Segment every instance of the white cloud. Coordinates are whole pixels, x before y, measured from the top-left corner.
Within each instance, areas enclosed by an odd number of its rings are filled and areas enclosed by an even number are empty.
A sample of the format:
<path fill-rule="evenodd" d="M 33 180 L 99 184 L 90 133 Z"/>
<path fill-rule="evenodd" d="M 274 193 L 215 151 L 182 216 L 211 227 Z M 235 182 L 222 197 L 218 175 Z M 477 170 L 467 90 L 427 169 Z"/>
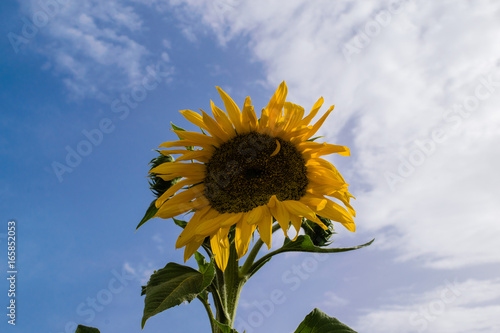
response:
<path fill-rule="evenodd" d="M 82 2 L 72 2 L 54 7 L 40 7 L 40 2 L 31 0 L 30 16 L 35 13 L 50 13 L 50 21 L 40 29 L 40 33 L 48 38 L 48 42 L 38 49 L 52 61 L 56 70 L 65 77 L 63 81 L 73 94 L 80 97 L 90 96 L 98 97 L 116 89 L 123 89 L 132 87 L 139 84 L 145 73 L 145 61 L 150 55 L 149 51 L 132 37 L 143 25 L 142 19 L 137 15 L 131 6 L 127 6 L 118 1 L 111 1 L 101 2 L 93 0 Z"/>
<path fill-rule="evenodd" d="M 468 280 L 461 283 L 446 281 L 438 288 L 421 294 L 409 294 L 400 296 L 405 305 L 388 305 L 375 309 L 366 310 L 366 314 L 361 316 L 354 328 L 361 332 L 407 333 L 420 332 L 464 333 L 473 332 L 495 333 L 500 330 L 500 318 L 496 315 L 500 309 L 498 302 L 500 298 L 500 280 L 495 280 Z"/>
<path fill-rule="evenodd" d="M 349 302 L 348 300 L 343 298 L 339 296 L 335 293 L 331 291 L 327 291 L 324 293 L 325 299 L 320 305 L 319 303 L 319 308 L 323 309 L 323 311 L 330 311 L 334 312 L 337 308 L 346 306 Z"/>
<path fill-rule="evenodd" d="M 500 137 L 500 116 L 497 111 L 500 100 L 500 45 L 496 41 L 500 24 L 495 15 L 500 9 L 500 4 L 488 1 L 472 3 L 466 1 L 433 3 L 420 1 L 379 2 L 325 1 L 308 2 L 301 0 L 278 2 L 259 0 L 250 2 L 238 2 L 218 10 L 210 10 L 206 2 L 184 1 L 190 11 L 202 16 L 201 21 L 210 26 L 223 44 L 232 38 L 247 36 L 254 59 L 265 64 L 268 86 L 273 90 L 283 78 L 288 82 L 290 98 L 305 106 L 311 106 L 320 95 L 325 96 L 327 105 L 336 103 L 336 112 L 325 124 L 328 141 L 349 144 L 354 154 L 349 160 L 335 158 L 351 184 L 359 185 L 356 193 L 359 230 L 375 234 L 381 247 L 398 249 L 399 260 L 421 260 L 424 265 L 436 268 L 454 268 L 472 265 L 500 262 L 500 254 L 496 251 L 500 230 L 497 218 L 500 212 L 494 201 L 498 198 L 499 178 L 494 176 L 500 165 L 500 159 L 495 147 Z M 391 188 L 386 180 L 387 171 L 397 174 L 402 158 L 420 164 L 406 177 Z M 427 156 L 417 152 L 416 139 L 421 142 L 432 138 L 434 129 L 442 129 L 449 138 L 444 142 L 436 143 Z M 473 111 L 463 116 L 452 110 L 455 104 L 467 104 Z M 485 85 L 477 89 L 491 75 L 494 82 L 488 97 Z M 481 98 L 475 108 L 474 97 L 478 92 Z M 387 230 L 391 230 L 393 237 L 388 237 Z"/>

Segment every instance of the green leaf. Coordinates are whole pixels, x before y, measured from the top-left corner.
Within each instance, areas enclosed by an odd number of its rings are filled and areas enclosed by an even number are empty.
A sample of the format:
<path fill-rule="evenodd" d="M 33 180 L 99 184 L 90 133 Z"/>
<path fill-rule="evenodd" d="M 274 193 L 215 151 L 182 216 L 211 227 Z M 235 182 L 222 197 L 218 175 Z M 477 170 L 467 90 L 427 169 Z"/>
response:
<path fill-rule="evenodd" d="M 280 253 L 287 252 L 302 252 L 325 253 L 330 253 L 345 252 L 355 250 L 364 247 L 368 246 L 373 243 L 374 239 L 367 243 L 358 246 L 345 248 L 325 248 L 314 245 L 311 239 L 308 235 L 299 235 L 295 241 L 292 241 L 288 238 L 285 239 L 284 245 L 280 248 L 263 256 L 253 264 L 249 270 L 250 277 L 268 261 L 274 256 Z"/>
<path fill-rule="evenodd" d="M 156 199 L 152 201 L 149 207 L 144 216 L 138 225 L 137 224 L 136 230 L 146 222 L 151 219 L 155 215 L 158 210 L 155 205 Z"/>
<path fill-rule="evenodd" d="M 327 253 L 333 253 L 350 251 L 358 249 L 364 247 L 369 246 L 374 240 L 374 239 L 367 243 L 358 246 L 345 248 L 325 248 L 319 247 L 314 245 L 311 239 L 308 235 L 299 235 L 295 241 L 292 241 L 288 239 L 285 239 L 285 244 L 279 249 L 273 252 L 277 252 L 278 253 L 295 251 L 296 252 L 304 252 Z"/>
<path fill-rule="evenodd" d="M 307 315 L 294 333 L 357 333 L 346 325 L 342 323 L 337 319 L 333 317 L 330 317 L 320 310 L 315 308 L 311 313 Z"/>
<path fill-rule="evenodd" d="M 174 218 L 172 218 L 175 224 L 184 229 L 186 227 L 187 223 L 186 221 L 181 220 Z"/>
<path fill-rule="evenodd" d="M 210 267 L 210 263 L 207 262 L 202 254 L 197 251 L 195 254 L 195 259 L 197 262 L 199 267 L 199 271 L 202 273 L 203 273 Z"/>
<path fill-rule="evenodd" d="M 214 320 L 214 321 L 220 329 L 222 333 L 239 333 L 236 330 L 225 324 L 223 324 L 216 320 Z"/>
<path fill-rule="evenodd" d="M 76 329 L 75 333 L 100 333 L 100 331 L 96 328 L 89 327 L 82 325 L 78 325 L 77 329 Z"/>
<path fill-rule="evenodd" d="M 147 320 L 151 317 L 163 311 L 186 301 L 190 302 L 195 298 L 209 286 L 213 279 L 215 274 L 215 267 L 211 262 L 204 273 L 190 267 L 173 263 L 168 263 L 165 267 L 152 274 L 146 288 L 146 294 L 144 312 L 141 327 L 143 328 Z"/>

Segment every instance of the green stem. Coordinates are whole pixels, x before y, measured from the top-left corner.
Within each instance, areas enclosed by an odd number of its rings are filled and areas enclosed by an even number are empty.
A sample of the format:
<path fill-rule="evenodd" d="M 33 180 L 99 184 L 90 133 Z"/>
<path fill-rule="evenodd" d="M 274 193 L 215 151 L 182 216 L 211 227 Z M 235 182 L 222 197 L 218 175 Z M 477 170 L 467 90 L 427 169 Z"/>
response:
<path fill-rule="evenodd" d="M 197 298 L 200 300 L 204 307 L 208 315 L 210 322 L 212 333 L 216 333 L 218 332 L 218 328 L 215 322 L 214 323 L 214 318 L 212 310 L 207 300 L 202 297 L 198 295 Z"/>
<path fill-rule="evenodd" d="M 227 267 L 224 273 L 226 292 L 226 310 L 229 317 L 229 321 L 227 324 L 232 328 L 234 321 L 237 307 L 241 290 L 246 280 L 240 278 L 239 269 L 239 262 L 238 262 L 236 249 L 234 243 L 230 246 L 230 254 Z"/>
<path fill-rule="evenodd" d="M 214 299 L 214 303 L 216 310 L 216 320 L 221 323 L 233 328 L 238 303 L 242 287 L 252 274 L 252 269 L 254 261 L 258 254 L 263 244 L 262 240 L 259 238 L 256 242 L 245 261 L 244 265 L 240 269 L 234 240 L 230 245 L 230 253 L 227 266 L 223 273 L 216 265 L 216 275 L 212 286 L 214 290 L 211 291 Z M 272 227 L 272 234 L 281 227 L 277 224 Z M 219 328 L 215 326 L 215 332 L 220 332 Z"/>
<path fill-rule="evenodd" d="M 264 242 L 259 238 L 253 247 L 245 261 L 241 269 L 241 276 L 248 276 L 247 278 L 249 278 L 249 276 L 247 275 L 251 272 L 251 268 L 253 264 L 255 259 L 259 252 Z M 279 224 L 275 224 L 272 229 L 272 234 L 280 228 Z"/>
<path fill-rule="evenodd" d="M 216 264 L 215 269 L 216 269 L 215 284 L 214 286 L 215 292 L 213 293 L 214 303 L 216 307 L 216 319 L 221 323 L 227 323 L 226 308 L 226 292 L 224 274 Z"/>

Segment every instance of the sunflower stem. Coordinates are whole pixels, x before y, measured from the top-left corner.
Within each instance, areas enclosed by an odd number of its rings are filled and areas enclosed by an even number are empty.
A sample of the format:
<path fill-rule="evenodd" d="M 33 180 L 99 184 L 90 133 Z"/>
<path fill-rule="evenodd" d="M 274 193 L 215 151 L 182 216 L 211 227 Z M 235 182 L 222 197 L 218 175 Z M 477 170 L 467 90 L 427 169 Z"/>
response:
<path fill-rule="evenodd" d="M 239 277 L 239 265 L 237 257 L 237 253 L 234 244 L 231 244 L 230 250 L 230 254 L 228 264 L 224 273 L 224 278 L 226 306 L 226 311 L 228 316 L 226 324 L 233 327 L 237 307 L 241 290 L 246 280 Z"/>
<path fill-rule="evenodd" d="M 211 327 L 211 329 L 212 333 L 216 333 L 218 332 L 218 328 L 215 322 L 214 321 L 214 316 L 211 308 L 210 305 L 207 300 L 202 297 L 198 295 L 197 298 L 200 300 L 204 307 L 208 315 Z"/>
<path fill-rule="evenodd" d="M 216 264 L 215 270 L 216 268 L 215 285 L 215 292 L 212 293 L 214 299 L 214 303 L 216 308 L 216 319 L 221 323 L 227 323 L 226 304 L 226 290 L 225 283 L 224 274 Z"/>

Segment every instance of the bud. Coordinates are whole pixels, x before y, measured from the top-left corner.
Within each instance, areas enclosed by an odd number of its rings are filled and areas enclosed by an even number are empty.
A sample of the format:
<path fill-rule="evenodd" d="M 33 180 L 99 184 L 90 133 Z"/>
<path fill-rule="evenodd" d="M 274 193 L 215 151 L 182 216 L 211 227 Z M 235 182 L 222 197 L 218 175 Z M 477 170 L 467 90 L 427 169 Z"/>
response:
<path fill-rule="evenodd" d="M 314 245 L 322 247 L 330 245 L 334 241 L 329 241 L 331 237 L 335 233 L 332 222 L 329 219 L 319 216 L 318 217 L 327 227 L 326 231 L 316 223 L 307 219 L 302 224 L 305 234 L 310 237 Z"/>
<path fill-rule="evenodd" d="M 181 178 L 176 178 L 172 180 L 168 181 L 163 180 L 162 178 L 158 177 L 158 175 L 154 173 L 149 173 L 148 176 L 150 178 L 149 182 L 151 191 L 155 194 L 158 198 Z M 150 170 L 164 163 L 173 162 L 174 160 L 173 156 L 160 154 L 160 156 L 156 157 L 151 160 L 149 164 L 151 166 Z"/>

